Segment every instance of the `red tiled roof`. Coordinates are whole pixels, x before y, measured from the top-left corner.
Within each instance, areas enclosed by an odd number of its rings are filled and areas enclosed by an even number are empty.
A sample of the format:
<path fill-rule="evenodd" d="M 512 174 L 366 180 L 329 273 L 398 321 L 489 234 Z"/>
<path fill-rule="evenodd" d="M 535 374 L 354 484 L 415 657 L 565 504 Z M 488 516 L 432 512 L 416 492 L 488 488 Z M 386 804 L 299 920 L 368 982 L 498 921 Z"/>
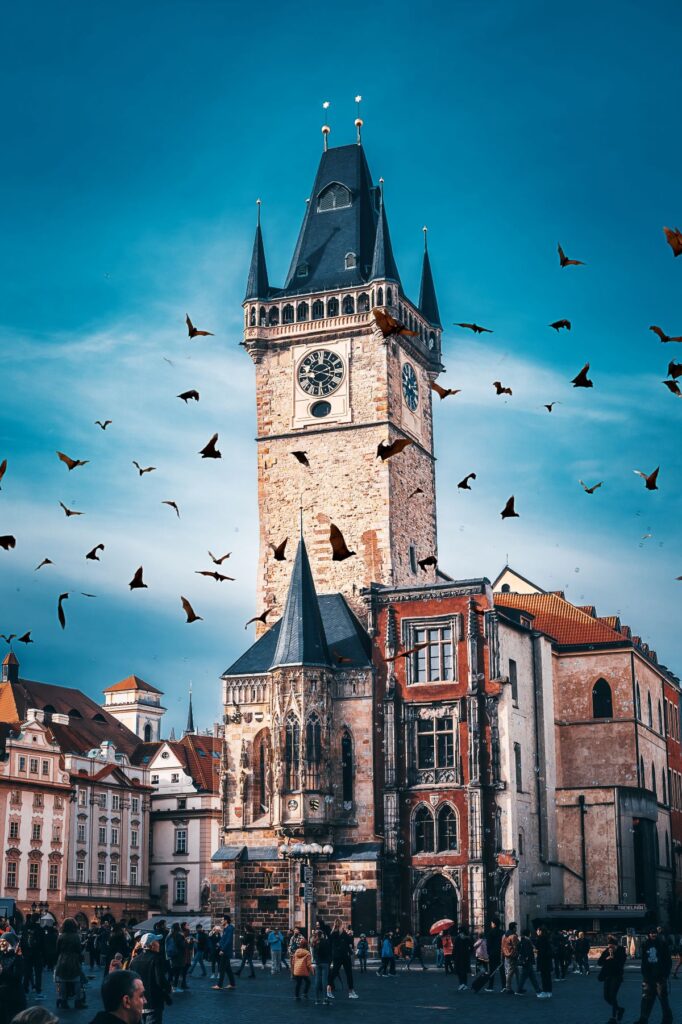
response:
<path fill-rule="evenodd" d="M 174 748 L 183 748 L 188 771 L 195 782 L 202 790 L 215 793 L 219 788 L 219 772 L 222 741 L 216 737 L 197 734 L 186 734 L 181 740 L 174 744 Z"/>
<path fill-rule="evenodd" d="M 103 693 L 119 692 L 123 691 L 136 690 L 162 695 L 163 692 L 142 680 L 135 675 L 132 675 L 104 689 Z"/>
<path fill-rule="evenodd" d="M 594 618 L 583 610 L 553 593 L 539 594 L 525 594 L 501 593 L 495 595 L 495 604 L 524 610 L 535 615 L 533 626 L 551 637 L 558 643 L 567 645 L 597 643 L 618 643 L 623 641 L 620 634 L 598 618 Z"/>
<path fill-rule="evenodd" d="M 617 632 L 620 632 L 620 619 L 616 614 L 611 616 L 599 616 L 599 621 L 604 623 Z"/>

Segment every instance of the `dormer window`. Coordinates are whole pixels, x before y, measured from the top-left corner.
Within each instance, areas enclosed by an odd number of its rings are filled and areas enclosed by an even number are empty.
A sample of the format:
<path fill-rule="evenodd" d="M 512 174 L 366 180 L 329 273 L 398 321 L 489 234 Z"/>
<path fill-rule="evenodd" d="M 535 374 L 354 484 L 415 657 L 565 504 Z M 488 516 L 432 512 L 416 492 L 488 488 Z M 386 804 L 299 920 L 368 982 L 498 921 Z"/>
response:
<path fill-rule="evenodd" d="M 357 266 L 357 255 L 353 252 L 348 252 L 345 257 L 345 270 L 355 269 Z"/>
<path fill-rule="evenodd" d="M 318 195 L 317 212 L 324 212 L 351 206 L 351 192 L 347 187 L 337 182 L 333 182 L 325 187 Z"/>
<path fill-rule="evenodd" d="M 297 266 L 296 271 L 296 278 L 307 278 L 309 271 L 309 267 L 307 263 L 303 262 Z"/>

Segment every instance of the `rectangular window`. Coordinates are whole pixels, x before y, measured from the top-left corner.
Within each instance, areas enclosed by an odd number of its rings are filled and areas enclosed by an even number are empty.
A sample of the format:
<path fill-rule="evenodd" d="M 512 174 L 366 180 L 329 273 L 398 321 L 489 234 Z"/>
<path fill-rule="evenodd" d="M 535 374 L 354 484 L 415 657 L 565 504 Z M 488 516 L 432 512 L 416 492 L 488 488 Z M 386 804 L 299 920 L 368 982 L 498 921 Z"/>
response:
<path fill-rule="evenodd" d="M 85 863 L 82 861 L 77 861 L 76 866 L 76 882 L 82 885 L 85 881 Z"/>
<path fill-rule="evenodd" d="M 186 798 L 182 797 L 184 798 L 178 798 L 177 803 L 177 809 L 180 810 L 185 810 L 186 808 L 187 802 Z"/>
<path fill-rule="evenodd" d="M 50 862 L 48 877 L 48 889 L 55 890 L 59 888 L 59 865 Z"/>
<path fill-rule="evenodd" d="M 83 807 L 87 805 L 87 791 L 84 789 L 79 789 L 78 794 L 78 806 Z"/>
<path fill-rule="evenodd" d="M 63 809 L 63 796 L 55 796 L 54 801 L 54 806 L 55 810 L 59 810 Z"/>
<path fill-rule="evenodd" d="M 453 631 L 452 624 L 445 624 L 426 628 L 419 627 L 413 630 L 411 646 L 426 645 L 412 656 L 413 681 L 417 683 L 447 681 L 453 680 Z"/>
<path fill-rule="evenodd" d="M 97 869 L 97 883 L 100 885 L 104 885 L 106 882 L 105 862 L 99 862 Z"/>
<path fill-rule="evenodd" d="M 107 809 L 107 793 L 101 793 L 97 795 L 96 800 L 100 809 Z"/>
<path fill-rule="evenodd" d="M 33 861 L 29 863 L 28 886 L 29 889 L 37 889 L 39 886 L 38 882 L 39 876 L 39 866 L 37 862 Z"/>
<path fill-rule="evenodd" d="M 33 808 L 42 808 L 44 805 L 44 799 L 42 793 L 35 793 L 33 797 Z"/>
<path fill-rule="evenodd" d="M 523 856 L 524 851 L 523 834 L 522 832 L 518 832 L 518 855 Z"/>
<path fill-rule="evenodd" d="M 120 795 L 113 793 L 112 796 L 112 810 L 120 810 Z"/>
<path fill-rule="evenodd" d="M 7 865 L 6 880 L 6 886 L 13 889 L 17 887 L 17 865 L 16 861 L 8 861 Z"/>
<path fill-rule="evenodd" d="M 417 554 L 415 545 L 410 545 L 409 550 L 410 567 L 412 574 L 416 575 L 418 570 L 417 561 Z"/>
<path fill-rule="evenodd" d="M 175 853 L 187 853 L 187 829 L 181 828 L 176 830 L 175 835 Z"/>
<path fill-rule="evenodd" d="M 509 676 L 512 700 L 515 706 L 518 706 L 518 693 L 517 670 L 517 664 L 515 660 L 511 659 L 509 661 Z"/>
<path fill-rule="evenodd" d="M 52 830 L 52 842 L 61 842 L 61 825 L 53 825 Z"/>
<path fill-rule="evenodd" d="M 9 839 L 19 839 L 19 821 L 10 821 L 9 828 Z"/>
<path fill-rule="evenodd" d="M 77 824 L 77 842 L 82 843 L 86 843 L 86 825 L 81 823 Z"/>
<path fill-rule="evenodd" d="M 110 866 L 110 885 L 118 885 L 119 879 L 119 868 L 118 863 L 112 863 Z"/>
<path fill-rule="evenodd" d="M 42 760 L 42 774 L 45 778 L 49 776 L 50 763 L 49 760 Z"/>
<path fill-rule="evenodd" d="M 152 774 L 151 777 L 151 781 L 152 785 L 158 785 L 159 783 L 159 775 L 157 774 Z"/>
<path fill-rule="evenodd" d="M 26 772 L 26 764 L 27 760 L 25 756 L 21 755 L 18 759 L 18 772 Z"/>
<path fill-rule="evenodd" d="M 171 783 L 179 783 L 180 779 L 180 777 L 179 773 L 171 773 Z"/>
<path fill-rule="evenodd" d="M 99 826 L 98 833 L 98 840 L 100 844 L 106 844 L 107 840 L 107 830 L 106 826 Z"/>
<path fill-rule="evenodd" d="M 419 719 L 417 723 L 417 769 L 451 768 L 455 767 L 455 736 L 452 716 L 446 716 L 442 718 Z"/>
<path fill-rule="evenodd" d="M 38 823 L 33 823 L 32 828 L 31 839 L 37 841 L 41 839 L 42 826 Z"/>
<path fill-rule="evenodd" d="M 119 830 L 116 826 L 112 826 L 111 833 L 111 841 L 112 845 L 119 845 Z"/>
<path fill-rule="evenodd" d="M 174 882 L 174 904 L 186 904 L 187 888 L 186 877 L 177 877 Z"/>
<path fill-rule="evenodd" d="M 132 813 L 136 814 L 139 813 L 139 798 L 132 797 L 131 806 Z"/>
<path fill-rule="evenodd" d="M 138 883 L 138 868 L 137 864 L 130 864 L 130 885 L 135 887 Z"/>
<path fill-rule="evenodd" d="M 39 770 L 39 759 L 31 757 L 29 760 L 29 773 L 37 775 Z"/>
<path fill-rule="evenodd" d="M 521 745 L 515 742 L 514 747 L 515 770 L 516 784 L 516 788 L 517 792 L 523 792 L 522 765 Z"/>
<path fill-rule="evenodd" d="M 138 835 L 138 829 L 131 829 L 131 847 L 135 848 L 139 846 Z"/>

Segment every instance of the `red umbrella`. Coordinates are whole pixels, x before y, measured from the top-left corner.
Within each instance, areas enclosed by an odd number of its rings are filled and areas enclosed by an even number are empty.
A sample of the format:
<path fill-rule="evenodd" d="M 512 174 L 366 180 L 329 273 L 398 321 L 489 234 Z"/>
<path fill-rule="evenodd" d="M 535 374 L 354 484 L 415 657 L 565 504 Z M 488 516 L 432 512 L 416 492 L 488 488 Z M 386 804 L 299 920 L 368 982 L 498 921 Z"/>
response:
<path fill-rule="evenodd" d="M 454 921 L 446 918 L 438 921 L 433 924 L 430 929 L 430 934 L 435 935 L 447 930 L 455 925 Z"/>

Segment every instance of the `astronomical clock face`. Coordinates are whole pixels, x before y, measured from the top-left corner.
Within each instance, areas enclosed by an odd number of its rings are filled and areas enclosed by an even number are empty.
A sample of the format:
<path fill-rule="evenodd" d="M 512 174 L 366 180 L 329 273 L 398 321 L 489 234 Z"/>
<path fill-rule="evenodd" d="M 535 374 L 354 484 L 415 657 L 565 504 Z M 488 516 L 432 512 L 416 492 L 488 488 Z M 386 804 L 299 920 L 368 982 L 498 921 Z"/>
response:
<path fill-rule="evenodd" d="M 404 400 L 407 406 L 412 412 L 416 411 L 419 400 L 419 394 L 417 378 L 413 366 L 408 362 L 404 362 L 402 370 L 402 389 Z"/>
<path fill-rule="evenodd" d="M 325 349 L 320 349 L 309 352 L 298 366 L 297 377 L 298 383 L 302 390 L 312 397 L 325 397 L 334 393 L 343 382 L 345 370 L 343 361 L 336 353 Z"/>

